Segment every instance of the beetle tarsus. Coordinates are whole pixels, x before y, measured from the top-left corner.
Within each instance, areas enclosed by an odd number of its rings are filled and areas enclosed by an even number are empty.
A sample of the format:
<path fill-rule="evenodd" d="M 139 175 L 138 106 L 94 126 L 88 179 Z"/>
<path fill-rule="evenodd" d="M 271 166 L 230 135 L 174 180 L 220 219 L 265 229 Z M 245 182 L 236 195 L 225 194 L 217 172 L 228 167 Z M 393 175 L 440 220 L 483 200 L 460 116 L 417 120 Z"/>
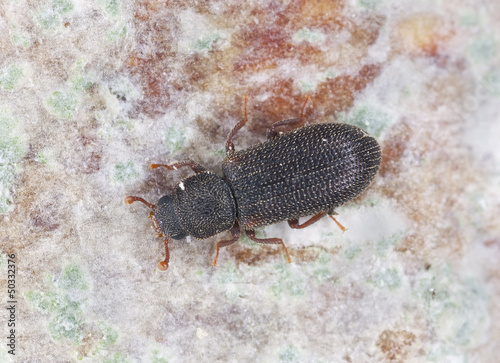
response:
<path fill-rule="evenodd" d="M 329 216 L 337 225 L 341 230 L 343 234 L 347 229 L 341 224 L 330 214 L 329 213 Z"/>

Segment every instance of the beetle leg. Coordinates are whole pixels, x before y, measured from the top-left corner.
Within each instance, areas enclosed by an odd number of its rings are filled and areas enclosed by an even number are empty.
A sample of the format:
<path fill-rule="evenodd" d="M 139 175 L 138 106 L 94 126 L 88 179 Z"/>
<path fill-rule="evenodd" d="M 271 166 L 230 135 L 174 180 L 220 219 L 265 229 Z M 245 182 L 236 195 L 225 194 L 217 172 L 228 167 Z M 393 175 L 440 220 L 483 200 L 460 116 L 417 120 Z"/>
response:
<path fill-rule="evenodd" d="M 160 167 L 164 167 L 168 169 L 169 170 L 176 170 L 180 168 L 185 166 L 189 166 L 195 173 L 200 173 L 206 171 L 206 168 L 200 165 L 193 161 L 188 160 L 184 160 L 186 161 L 177 162 L 170 165 L 162 164 L 151 164 L 149 165 L 150 169 L 152 169 Z"/>
<path fill-rule="evenodd" d="M 253 230 L 246 230 L 245 232 L 248 237 L 255 242 L 261 244 L 281 244 L 282 246 L 285 251 L 288 263 L 292 263 L 287 249 L 282 239 L 278 238 L 270 238 L 264 239 L 256 238 L 255 235 L 255 231 Z"/>
<path fill-rule="evenodd" d="M 244 118 L 235 125 L 235 126 L 228 135 L 225 147 L 226 151 L 226 155 L 234 151 L 234 144 L 232 141 L 232 139 L 239 130 L 248 122 L 247 107 L 247 101 L 248 97 L 249 96 L 245 95 L 243 96 L 244 100 Z"/>
<path fill-rule="evenodd" d="M 334 212 L 330 214 L 329 215 L 329 216 L 337 225 L 341 230 L 343 234 L 347 229 L 334 218 L 332 214 L 337 214 Z"/>
<path fill-rule="evenodd" d="M 170 236 L 168 235 L 167 235 L 164 241 L 165 251 L 165 259 L 162 261 L 158 263 L 157 268 L 162 271 L 164 271 L 168 269 L 169 257 L 169 253 L 168 244 Z"/>
<path fill-rule="evenodd" d="M 131 204 L 136 201 L 139 201 L 143 203 L 147 206 L 152 209 L 156 209 L 156 205 L 150 203 L 144 200 L 143 198 L 134 196 L 127 196 L 124 200 L 125 203 L 127 204 Z"/>
<path fill-rule="evenodd" d="M 314 223 L 323 217 L 328 213 L 324 212 L 321 212 L 312 217 L 304 223 L 300 224 L 299 223 L 298 218 L 289 220 L 288 223 L 291 228 L 298 229 L 302 229 L 307 227 Z"/>
<path fill-rule="evenodd" d="M 302 126 L 305 122 L 304 114 L 305 108 L 307 104 L 310 97 L 308 96 L 307 95 L 303 104 L 300 116 L 300 118 L 295 118 L 283 120 L 273 123 L 268 129 L 267 134 L 267 138 L 270 139 L 274 138 L 274 137 L 278 136 L 278 131 L 276 131 L 277 126 L 278 127 L 294 125 L 294 128 L 298 128 Z"/>
<path fill-rule="evenodd" d="M 237 222 L 236 221 L 234 225 L 231 229 L 230 232 L 232 236 L 231 240 L 219 241 L 216 246 L 217 247 L 215 259 L 214 258 L 213 266 L 216 266 L 219 254 L 219 249 L 222 247 L 226 247 L 231 245 L 237 241 L 239 239 L 240 235 L 240 230 L 239 226 Z"/>

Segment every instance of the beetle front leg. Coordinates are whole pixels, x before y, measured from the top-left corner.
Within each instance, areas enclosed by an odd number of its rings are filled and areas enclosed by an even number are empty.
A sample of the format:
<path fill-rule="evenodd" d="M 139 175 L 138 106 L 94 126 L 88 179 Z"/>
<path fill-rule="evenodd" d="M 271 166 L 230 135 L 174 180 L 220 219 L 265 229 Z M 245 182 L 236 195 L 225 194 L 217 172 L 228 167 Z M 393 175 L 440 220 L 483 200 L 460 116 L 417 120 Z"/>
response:
<path fill-rule="evenodd" d="M 325 212 L 321 212 L 312 217 L 308 220 L 301 224 L 300 225 L 298 219 L 294 219 L 288 220 L 288 223 L 291 228 L 298 229 L 302 229 L 307 227 L 311 225 L 328 214 L 330 218 L 334 221 L 341 230 L 343 234 L 347 229 L 334 218 L 332 214 L 336 214 L 335 212 L 329 213 Z"/>
<path fill-rule="evenodd" d="M 231 229 L 230 232 L 232 236 L 232 239 L 223 241 L 219 241 L 216 246 L 217 250 L 216 251 L 216 255 L 213 264 L 214 267 L 215 265 L 216 267 L 219 254 L 219 250 L 221 247 L 225 247 L 229 246 L 233 244 L 239 239 L 240 235 L 240 230 L 239 226 L 237 222 L 236 221 L 234 225 Z"/>
<path fill-rule="evenodd" d="M 245 232 L 248 237 L 255 242 L 261 244 L 281 244 L 286 254 L 287 259 L 288 263 L 291 263 L 291 261 L 287 248 L 284 243 L 282 239 L 278 238 L 270 238 L 264 239 L 256 238 L 255 235 L 255 231 L 253 230 L 246 230 Z"/>
<path fill-rule="evenodd" d="M 127 196 L 124 200 L 125 203 L 128 204 L 132 204 L 132 203 L 137 201 L 141 202 L 151 209 L 155 209 L 156 207 L 156 205 L 150 203 L 144 200 L 143 198 L 134 196 Z M 151 214 L 150 215 L 151 217 Z"/>
<path fill-rule="evenodd" d="M 170 165 L 162 164 L 151 164 L 149 165 L 150 169 L 154 169 L 160 167 L 164 167 L 168 169 L 169 170 L 176 170 L 182 167 L 187 166 L 191 168 L 195 173 L 200 173 L 206 171 L 206 168 L 193 161 L 187 160 L 179 162 Z"/>

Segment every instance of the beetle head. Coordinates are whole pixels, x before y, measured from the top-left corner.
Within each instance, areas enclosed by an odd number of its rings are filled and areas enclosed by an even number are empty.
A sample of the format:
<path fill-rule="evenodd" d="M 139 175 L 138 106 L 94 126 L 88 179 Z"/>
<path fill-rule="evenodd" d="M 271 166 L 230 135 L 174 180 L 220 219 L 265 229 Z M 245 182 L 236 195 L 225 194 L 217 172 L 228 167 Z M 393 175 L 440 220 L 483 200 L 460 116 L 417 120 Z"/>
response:
<path fill-rule="evenodd" d="M 177 186 L 174 193 L 163 196 L 156 205 L 151 204 L 140 197 L 129 196 L 125 198 L 125 203 L 130 204 L 138 200 L 153 210 L 151 216 L 156 231 L 174 239 L 181 239 L 189 235 L 198 238 L 207 238 L 232 227 L 236 220 L 236 205 L 230 189 L 226 182 L 218 176 L 209 172 L 203 172 L 194 175 L 180 182 Z"/>
<path fill-rule="evenodd" d="M 154 205 L 146 201 L 142 197 L 128 196 L 124 199 L 126 204 L 131 204 L 136 201 L 141 202 L 153 210 L 150 215 L 154 228 L 160 235 L 163 234 L 173 239 L 182 239 L 188 235 L 181 225 L 178 218 L 174 205 L 174 194 L 164 196 L 158 201 L 158 205 Z"/>
<path fill-rule="evenodd" d="M 159 200 L 157 205 L 154 210 L 153 223 L 158 226 L 161 231 L 166 235 L 170 235 L 171 239 L 181 239 L 187 236 L 188 234 L 184 229 L 181 224 L 178 217 L 174 204 L 174 194 L 164 196 Z"/>

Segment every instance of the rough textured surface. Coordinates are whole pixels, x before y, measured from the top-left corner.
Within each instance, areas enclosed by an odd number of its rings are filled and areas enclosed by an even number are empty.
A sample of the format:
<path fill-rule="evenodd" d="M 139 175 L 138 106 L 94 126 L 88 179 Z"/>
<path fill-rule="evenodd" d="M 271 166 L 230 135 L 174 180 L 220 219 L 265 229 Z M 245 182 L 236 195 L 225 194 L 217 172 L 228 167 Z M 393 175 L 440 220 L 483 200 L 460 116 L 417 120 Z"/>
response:
<path fill-rule="evenodd" d="M 231 362 L 267 361 L 298 362 L 489 362 L 497 359 L 500 336 L 500 220 L 500 111 L 500 3 L 458 0 L 445 2 L 366 0 L 235 1 L 5 0 L 0 4 L 0 287 L 2 306 L 7 305 L 7 254 L 16 254 L 16 357 L 7 354 L 7 309 L 1 311 L 0 361 L 41 362 L 175 362 L 198 361 Z M 147 170 L 147 163 L 192 159 L 220 174 L 226 134 L 242 117 L 242 95 L 248 95 L 249 125 L 233 140 L 239 150 L 264 139 L 266 127 L 278 120 L 298 116 L 306 94 L 312 97 L 304 116 L 309 123 L 342 121 L 364 127 L 382 145 L 382 165 L 373 185 L 355 200 L 338 209 L 339 221 L 349 229 L 343 235 L 329 218 L 303 230 L 291 230 L 285 222 L 259 230 L 256 236 L 283 237 L 294 262 L 285 264 L 280 246 L 260 246 L 246 239 L 222 251 L 216 268 L 211 267 L 217 241 L 229 237 L 225 234 L 205 240 L 172 241 L 169 271 L 162 273 L 155 268 L 164 253 L 161 239 L 156 239 L 143 205 L 123 205 L 125 195 L 140 195 L 154 203 L 190 171 Z"/>
<path fill-rule="evenodd" d="M 371 183 L 379 168 L 381 155 L 379 146 L 376 140 L 361 129 L 348 124 L 338 123 L 328 123 L 307 126 L 291 131 L 267 141 L 233 153 L 224 159 L 223 172 L 228 184 L 231 188 L 238 208 L 238 222 L 245 229 L 313 215 L 324 212 L 333 212 L 335 208 L 356 197 Z"/>

